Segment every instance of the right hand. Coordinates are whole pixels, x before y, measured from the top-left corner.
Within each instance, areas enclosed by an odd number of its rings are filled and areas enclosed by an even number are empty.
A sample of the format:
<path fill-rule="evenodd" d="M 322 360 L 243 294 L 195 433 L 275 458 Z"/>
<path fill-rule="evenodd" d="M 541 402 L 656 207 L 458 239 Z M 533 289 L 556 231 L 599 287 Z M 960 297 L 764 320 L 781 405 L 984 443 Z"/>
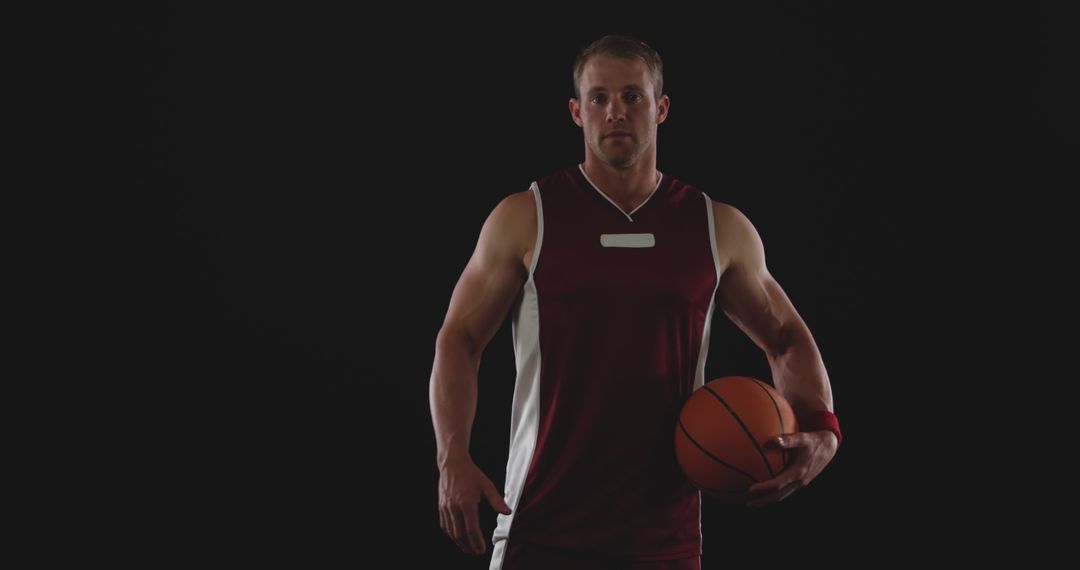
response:
<path fill-rule="evenodd" d="M 470 458 L 454 462 L 449 462 L 440 470 L 439 493 L 439 502 L 440 524 L 443 529 L 463 552 L 476 556 L 484 554 L 486 550 L 486 544 L 479 522 L 478 507 L 481 497 L 486 498 L 493 508 L 500 513 L 508 515 L 512 512 L 492 482 Z"/>

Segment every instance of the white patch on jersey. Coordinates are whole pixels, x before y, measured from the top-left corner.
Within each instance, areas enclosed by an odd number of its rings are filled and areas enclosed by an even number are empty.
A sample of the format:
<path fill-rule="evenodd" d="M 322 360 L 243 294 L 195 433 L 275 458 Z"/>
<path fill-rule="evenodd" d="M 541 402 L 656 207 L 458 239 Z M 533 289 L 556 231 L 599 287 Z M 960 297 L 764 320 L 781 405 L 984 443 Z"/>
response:
<path fill-rule="evenodd" d="M 628 233 L 626 234 L 601 234 L 600 239 L 603 247 L 642 248 L 655 247 L 655 238 L 653 233 Z"/>

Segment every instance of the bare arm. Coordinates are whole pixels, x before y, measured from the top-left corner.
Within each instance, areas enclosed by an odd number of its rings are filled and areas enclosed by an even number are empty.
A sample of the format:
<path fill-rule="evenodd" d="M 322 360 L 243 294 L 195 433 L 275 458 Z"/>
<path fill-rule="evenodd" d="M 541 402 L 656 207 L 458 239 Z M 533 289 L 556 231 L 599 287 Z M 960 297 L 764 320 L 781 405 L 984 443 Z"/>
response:
<path fill-rule="evenodd" d="M 437 458 L 440 468 L 449 460 L 468 455 L 469 436 L 475 413 L 478 369 L 483 351 L 506 317 L 527 276 L 522 260 L 524 253 L 526 232 L 522 230 L 529 211 L 527 201 L 533 201 L 532 195 L 523 192 L 509 196 L 497 205 L 483 225 L 477 245 L 454 289 L 446 316 L 437 337 L 434 365 L 430 381 L 430 402 L 437 444 Z"/>
<path fill-rule="evenodd" d="M 530 190 L 509 195 L 499 203 L 484 223 L 477 245 L 452 294 L 447 314 L 437 337 L 434 363 L 429 386 L 429 397 L 437 447 L 437 462 L 440 472 L 439 492 L 441 526 L 463 551 L 476 555 L 483 554 L 486 545 L 478 521 L 477 503 L 483 496 L 500 512 L 510 515 L 510 510 L 489 478 L 473 463 L 469 454 L 469 440 L 476 409 L 478 374 L 482 353 L 503 322 L 527 278 L 523 257 L 536 235 L 535 202 Z"/>
<path fill-rule="evenodd" d="M 719 285 L 719 303 L 724 313 L 766 353 L 776 387 L 791 404 L 798 418 L 817 410 L 832 411 L 833 405 L 830 383 L 818 349 L 808 328 L 785 293 L 766 268 L 763 245 L 759 234 L 747 218 L 735 208 L 722 203 L 714 203 L 718 251 L 722 252 L 726 266 Z M 756 483 L 750 487 L 747 506 L 760 507 L 782 500 L 798 489 L 808 485 L 824 468 L 836 453 L 838 442 L 835 434 L 827 430 L 787 434 L 770 442 L 791 451 L 791 461 L 782 472 L 772 479 Z"/>
<path fill-rule="evenodd" d="M 714 202 L 718 247 L 728 261 L 719 286 L 719 304 L 724 313 L 764 351 L 768 359 L 777 388 L 791 404 L 798 417 L 817 410 L 833 410 L 831 388 L 823 361 L 810 331 L 781 287 L 767 270 L 762 242 L 758 233 L 746 216 L 730 205 Z"/>

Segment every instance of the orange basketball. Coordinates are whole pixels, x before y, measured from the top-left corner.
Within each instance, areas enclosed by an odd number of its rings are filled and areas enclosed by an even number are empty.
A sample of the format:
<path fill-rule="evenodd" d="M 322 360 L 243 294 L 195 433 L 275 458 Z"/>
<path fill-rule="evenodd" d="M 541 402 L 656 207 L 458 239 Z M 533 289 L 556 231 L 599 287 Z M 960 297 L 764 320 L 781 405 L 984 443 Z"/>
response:
<path fill-rule="evenodd" d="M 782 434 L 798 432 L 795 415 L 789 403 L 769 384 L 753 378 L 741 376 L 727 376 L 710 381 L 693 393 L 683 406 L 675 430 L 675 449 L 679 464 L 691 483 L 708 495 L 727 501 L 741 501 L 748 488 L 755 483 L 773 478 L 787 466 L 789 459 L 787 450 L 766 442 Z"/>

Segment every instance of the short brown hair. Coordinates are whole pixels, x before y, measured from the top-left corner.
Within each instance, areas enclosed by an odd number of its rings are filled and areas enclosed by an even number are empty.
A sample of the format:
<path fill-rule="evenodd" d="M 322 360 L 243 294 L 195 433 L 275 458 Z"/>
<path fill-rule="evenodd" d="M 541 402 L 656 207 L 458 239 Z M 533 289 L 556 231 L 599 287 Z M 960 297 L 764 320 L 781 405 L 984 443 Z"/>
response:
<path fill-rule="evenodd" d="M 574 89 L 575 96 L 580 100 L 580 82 L 584 67 L 590 57 L 603 56 L 626 59 L 640 58 L 645 62 L 649 69 L 653 79 L 655 100 L 659 100 L 663 92 L 663 68 L 662 61 L 658 53 L 646 43 L 631 36 L 614 34 L 605 36 L 593 42 L 581 51 L 575 62 L 573 71 Z"/>

